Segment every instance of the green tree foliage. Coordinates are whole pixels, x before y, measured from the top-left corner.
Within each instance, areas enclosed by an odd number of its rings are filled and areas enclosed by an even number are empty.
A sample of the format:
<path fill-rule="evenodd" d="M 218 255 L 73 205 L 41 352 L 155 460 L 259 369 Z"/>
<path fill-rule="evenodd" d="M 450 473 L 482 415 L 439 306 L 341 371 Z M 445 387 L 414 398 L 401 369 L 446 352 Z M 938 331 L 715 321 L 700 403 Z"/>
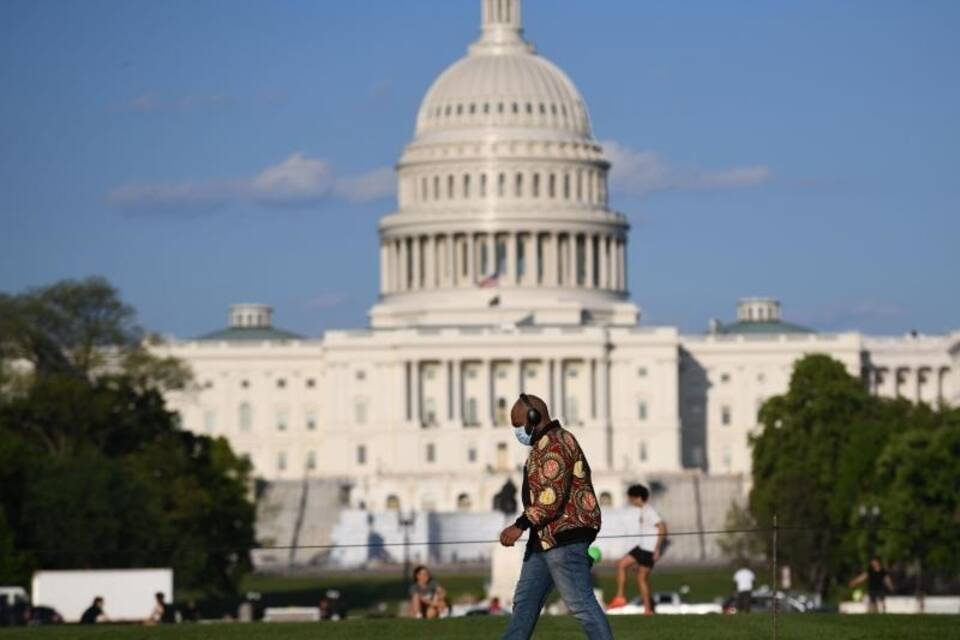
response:
<path fill-rule="evenodd" d="M 944 556 L 956 556 L 955 545 L 947 545 L 950 534 L 957 541 L 958 512 L 957 491 L 960 480 L 956 440 L 960 431 L 955 411 L 935 410 L 926 405 L 871 397 L 859 380 L 849 374 L 843 364 L 825 355 L 809 355 L 796 363 L 787 393 L 769 399 L 760 411 L 761 431 L 751 438 L 754 486 L 749 499 L 750 511 L 759 526 L 770 527 L 776 513 L 780 526 L 778 559 L 789 566 L 801 582 L 825 595 L 835 583 L 859 572 L 881 531 L 890 560 L 924 559 L 942 569 L 954 570 Z M 877 520 L 867 521 L 861 517 L 861 507 L 878 505 Z M 935 536 L 931 532 L 953 517 L 953 528 Z M 910 534 L 885 531 L 890 527 L 913 529 Z M 917 516 L 930 525 L 917 528 Z M 771 554 L 770 536 L 766 536 L 767 555 Z"/>
<path fill-rule="evenodd" d="M 881 491 L 875 497 L 880 506 L 884 525 L 878 532 L 881 552 L 890 560 L 919 563 L 919 569 L 950 575 L 960 574 L 960 409 L 941 411 L 932 422 L 894 436 L 878 462 L 878 480 Z"/>
<path fill-rule="evenodd" d="M 183 369 L 176 361 L 155 359 L 131 341 L 136 337 L 128 308 L 106 292 L 110 286 L 89 280 L 86 284 L 67 283 L 0 301 L 17 313 L 32 305 L 30 312 L 2 323 L 6 359 L 28 357 L 37 371 L 22 393 L 0 395 L 0 558 L 0 580 L 23 581 L 28 571 L 38 568 L 113 568 L 155 566 L 173 566 L 178 585 L 230 593 L 249 569 L 249 550 L 254 544 L 254 510 L 247 493 L 251 472 L 250 462 L 235 456 L 225 441 L 181 432 L 173 414 L 166 410 L 160 390 Z M 51 301 L 48 318 L 40 310 L 42 301 Z M 90 291 L 91 299 L 83 299 L 77 291 Z"/>

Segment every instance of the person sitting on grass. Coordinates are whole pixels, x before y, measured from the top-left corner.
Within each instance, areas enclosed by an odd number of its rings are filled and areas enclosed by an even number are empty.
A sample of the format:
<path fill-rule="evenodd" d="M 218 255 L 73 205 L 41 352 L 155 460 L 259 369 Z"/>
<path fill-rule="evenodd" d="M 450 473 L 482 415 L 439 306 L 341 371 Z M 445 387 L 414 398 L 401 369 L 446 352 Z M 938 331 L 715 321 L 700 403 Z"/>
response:
<path fill-rule="evenodd" d="M 642 596 L 644 605 L 644 615 L 652 615 L 653 613 L 648 577 L 655 564 L 660 558 L 667 531 L 666 524 L 657 512 L 648 502 L 650 494 L 647 487 L 637 484 L 628 488 L 628 498 L 631 505 L 639 508 L 640 538 L 637 545 L 617 563 L 617 594 L 608 605 L 608 609 L 626 606 L 625 591 L 626 573 L 629 568 L 636 567 L 638 586 Z"/>
<path fill-rule="evenodd" d="M 410 588 L 410 613 L 412 617 L 430 619 L 438 618 L 449 610 L 446 598 L 446 590 L 435 581 L 426 567 L 421 565 L 414 569 L 413 574 L 414 581 Z"/>

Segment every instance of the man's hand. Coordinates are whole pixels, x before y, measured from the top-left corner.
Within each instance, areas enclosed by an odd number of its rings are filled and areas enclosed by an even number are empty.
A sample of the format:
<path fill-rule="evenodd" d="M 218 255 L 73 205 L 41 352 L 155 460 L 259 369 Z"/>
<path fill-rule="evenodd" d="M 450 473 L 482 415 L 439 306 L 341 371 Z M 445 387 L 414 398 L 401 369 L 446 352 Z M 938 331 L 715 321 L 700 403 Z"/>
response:
<path fill-rule="evenodd" d="M 500 535 L 500 542 L 502 546 L 509 547 L 513 546 L 516 541 L 522 536 L 523 530 L 515 525 L 511 525 L 503 530 Z"/>

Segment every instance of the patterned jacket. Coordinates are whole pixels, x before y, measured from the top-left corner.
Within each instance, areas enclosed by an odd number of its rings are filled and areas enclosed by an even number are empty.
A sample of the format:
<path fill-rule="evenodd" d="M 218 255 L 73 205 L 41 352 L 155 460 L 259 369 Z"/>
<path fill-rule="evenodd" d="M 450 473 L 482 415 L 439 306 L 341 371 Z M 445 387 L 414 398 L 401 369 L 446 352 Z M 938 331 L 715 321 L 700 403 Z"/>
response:
<path fill-rule="evenodd" d="M 560 545 L 583 541 L 590 542 L 595 538 L 601 527 L 601 511 L 593 488 L 590 467 L 580 446 L 573 434 L 563 428 L 554 420 L 533 441 L 524 472 L 522 495 L 524 511 L 516 524 L 523 529 L 531 528 L 531 544 L 544 551 Z"/>

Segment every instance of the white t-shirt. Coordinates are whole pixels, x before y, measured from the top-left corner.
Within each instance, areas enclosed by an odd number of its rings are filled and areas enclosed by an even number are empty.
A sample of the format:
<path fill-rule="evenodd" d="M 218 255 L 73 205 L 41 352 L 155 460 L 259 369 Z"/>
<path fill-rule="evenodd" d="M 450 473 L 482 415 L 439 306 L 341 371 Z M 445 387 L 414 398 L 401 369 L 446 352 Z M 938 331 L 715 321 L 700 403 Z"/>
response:
<path fill-rule="evenodd" d="M 753 571 L 747 568 L 740 568 L 734 575 L 734 580 L 736 583 L 738 592 L 752 591 L 754 585 L 755 575 Z"/>
<path fill-rule="evenodd" d="M 639 509 L 640 536 L 638 546 L 643 550 L 653 553 L 656 549 L 659 532 L 657 525 L 662 522 L 662 518 L 654 508 L 648 503 Z"/>

